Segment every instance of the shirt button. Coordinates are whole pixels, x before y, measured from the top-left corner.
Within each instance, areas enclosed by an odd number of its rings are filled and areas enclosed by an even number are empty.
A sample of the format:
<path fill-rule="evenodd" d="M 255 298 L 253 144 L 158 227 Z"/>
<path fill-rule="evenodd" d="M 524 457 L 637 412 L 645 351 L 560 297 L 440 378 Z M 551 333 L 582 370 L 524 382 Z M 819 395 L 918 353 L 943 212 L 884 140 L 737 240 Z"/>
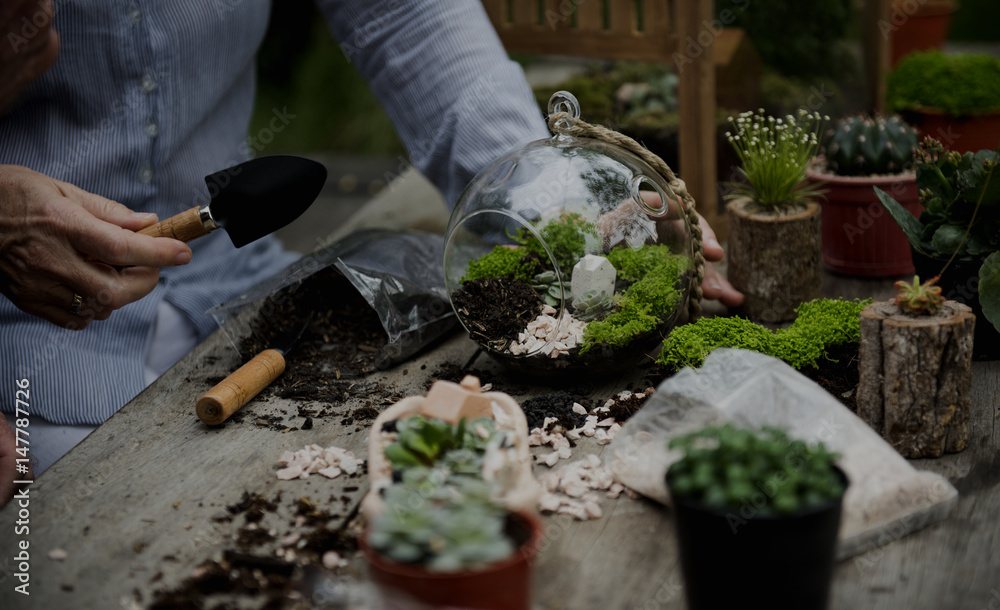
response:
<path fill-rule="evenodd" d="M 147 136 L 154 139 L 158 134 L 158 125 L 154 122 L 150 122 L 145 125 L 144 130 Z"/>
<path fill-rule="evenodd" d="M 157 84 L 153 77 L 147 74 L 148 75 L 144 75 L 140 81 L 140 86 L 144 92 L 149 93 L 156 89 Z"/>
<path fill-rule="evenodd" d="M 140 169 L 139 176 L 140 182 L 144 184 L 148 184 L 152 181 L 153 177 L 153 172 L 152 168 L 148 166 L 145 166 Z"/>
<path fill-rule="evenodd" d="M 130 19 L 133 23 L 138 23 L 142 20 L 144 15 L 142 10 L 137 6 L 132 6 L 129 10 L 128 15 Z"/>

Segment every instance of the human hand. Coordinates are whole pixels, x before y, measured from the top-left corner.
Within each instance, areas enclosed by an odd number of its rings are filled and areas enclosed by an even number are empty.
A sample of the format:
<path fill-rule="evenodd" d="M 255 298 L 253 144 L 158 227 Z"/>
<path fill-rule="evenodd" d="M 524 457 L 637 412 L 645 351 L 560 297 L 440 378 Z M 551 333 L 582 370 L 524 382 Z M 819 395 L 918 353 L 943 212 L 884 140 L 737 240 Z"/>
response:
<path fill-rule="evenodd" d="M 17 463 L 16 459 L 21 456 L 16 453 L 16 438 L 5 417 L 0 413 L 0 509 L 13 497 L 16 490 L 14 480 L 32 480 L 34 476 L 29 464 L 29 471 L 25 474 L 18 474 L 16 470 Z"/>
<path fill-rule="evenodd" d="M 82 329 L 92 321 L 107 319 L 113 311 L 148 294 L 158 283 L 158 267 L 187 264 L 191 258 L 191 249 L 182 242 L 167 238 L 156 238 L 133 233 L 156 222 L 156 215 L 135 213 L 120 204 L 20 166 L 0 165 L 0 291 L 19 309 L 69 329 Z M 75 293 L 84 297 L 86 306 L 77 313 L 71 311 Z"/>
<path fill-rule="evenodd" d="M 17 95 L 29 84 L 49 69 L 56 59 L 59 51 L 59 36 L 52 27 L 54 9 L 52 0 L 11 0 L 0 4 L 0 113 L 5 112 L 12 104 Z"/>
<path fill-rule="evenodd" d="M 717 240 L 715 233 L 704 217 L 698 214 L 699 224 L 702 230 L 702 238 L 706 263 L 702 287 L 704 299 L 717 300 L 728 307 L 735 307 L 741 305 L 745 297 L 731 285 L 726 278 L 722 277 L 711 263 L 721 261 L 724 255 L 724 251 Z M 648 209 L 647 213 L 656 223 L 657 241 L 661 243 L 671 243 L 686 231 L 687 224 L 684 220 L 683 208 L 679 202 L 671 198 L 666 198 L 667 212 L 658 213 L 663 203 L 658 193 L 651 191 L 643 191 L 641 195 Z M 602 215 L 597 222 L 599 232 L 607 238 L 615 239 L 615 227 L 628 224 L 628 219 L 634 217 L 635 201 L 627 200 L 610 212 Z"/>

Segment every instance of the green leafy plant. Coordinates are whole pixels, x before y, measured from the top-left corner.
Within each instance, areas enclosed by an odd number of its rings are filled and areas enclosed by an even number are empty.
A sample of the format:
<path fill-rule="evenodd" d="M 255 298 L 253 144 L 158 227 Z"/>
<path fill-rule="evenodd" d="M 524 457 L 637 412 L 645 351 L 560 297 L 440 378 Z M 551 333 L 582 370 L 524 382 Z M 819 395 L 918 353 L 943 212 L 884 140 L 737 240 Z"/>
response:
<path fill-rule="evenodd" d="M 804 185 L 803 180 L 819 146 L 818 136 L 827 117 L 822 117 L 817 113 L 810 114 L 801 109 L 796 117 L 789 115 L 783 118 L 768 116 L 760 109 L 756 112 L 745 112 L 731 120 L 735 133 L 727 132 L 726 136 L 739 157 L 741 165 L 736 172 L 746 181 L 730 183 L 731 192 L 727 194 L 727 199 L 750 198 L 756 208 L 776 212 L 805 204 L 822 192 L 819 184 Z"/>
<path fill-rule="evenodd" d="M 672 369 L 678 369 L 688 366 L 695 368 L 700 367 L 710 352 L 723 347 L 745 349 L 766 354 L 783 360 L 796 369 L 817 368 L 821 359 L 828 358 L 829 350 L 840 345 L 857 343 L 860 337 L 859 322 L 860 311 L 873 300 L 818 299 L 800 305 L 796 310 L 797 317 L 790 327 L 774 331 L 745 319 L 733 317 L 703 318 L 693 323 L 675 328 L 665 340 L 657 362 Z"/>
<path fill-rule="evenodd" d="M 954 116 L 968 116 L 1000 110 L 1000 59 L 984 54 L 951 54 L 938 50 L 910 54 L 902 59 L 887 78 L 886 106 L 895 112 L 907 110 L 938 109 Z"/>
<path fill-rule="evenodd" d="M 918 276 L 914 276 L 912 285 L 905 281 L 898 281 L 894 284 L 898 292 L 894 299 L 896 304 L 902 312 L 913 315 L 932 315 L 940 310 L 945 301 L 941 294 L 941 287 L 934 285 L 939 278 L 935 277 L 921 284 Z"/>
<path fill-rule="evenodd" d="M 419 563 L 434 571 L 455 571 L 472 568 L 510 557 L 516 546 L 504 531 L 509 512 L 492 500 L 490 486 L 480 479 L 472 477 L 453 477 L 446 470 L 412 467 L 403 472 L 401 483 L 386 488 L 384 495 L 386 510 L 373 521 L 369 541 L 372 547 L 389 558 L 406 563 Z"/>
<path fill-rule="evenodd" d="M 480 418 L 467 422 L 464 418 L 454 425 L 439 419 L 416 415 L 396 421 L 397 440 L 386 447 L 385 454 L 395 469 L 403 469 L 415 466 L 446 466 L 457 472 L 478 474 L 488 444 L 495 436 L 503 433 L 495 430 L 495 422 L 490 418 Z"/>
<path fill-rule="evenodd" d="M 629 248 L 617 248 L 609 252 L 607 258 L 617 270 L 619 278 L 633 283 L 613 298 L 615 310 L 601 320 L 589 322 L 585 328 L 580 353 L 585 353 L 597 345 L 620 347 L 626 345 L 639 336 L 652 331 L 675 312 L 680 304 L 683 296 L 679 283 L 682 277 L 691 267 L 691 260 L 686 256 L 672 254 L 667 246 L 662 245 L 646 245 L 636 250 Z"/>
<path fill-rule="evenodd" d="M 576 263 L 586 253 L 588 241 L 596 242 L 600 240 L 596 226 L 577 213 L 567 212 L 549 221 L 539 229 L 541 241 L 525 228 L 519 229 L 513 239 L 530 253 L 535 254 L 540 260 L 548 261 L 549 257 L 542 242 L 546 244 L 551 251 L 556 265 L 565 272 L 571 271 Z"/>
<path fill-rule="evenodd" d="M 859 115 L 842 119 L 827 135 L 823 150 L 827 168 L 835 174 L 843 176 L 864 176 L 901 173 L 912 165 L 914 153 L 918 145 L 917 133 L 898 116 L 889 117 Z"/>
<path fill-rule="evenodd" d="M 547 305 L 554 307 L 558 307 L 564 295 L 567 300 L 572 299 L 571 285 L 571 281 L 566 281 L 560 282 L 555 271 L 546 271 L 533 277 L 530 283 L 532 287 L 538 292 Z"/>
<path fill-rule="evenodd" d="M 517 279 L 528 282 L 537 272 L 539 265 L 537 258 L 526 256 L 522 249 L 502 246 L 495 246 L 492 251 L 481 257 L 470 261 L 465 273 L 461 280 L 462 283 L 479 279 L 505 277 L 511 279 Z"/>
<path fill-rule="evenodd" d="M 833 466 L 839 456 L 828 451 L 821 442 L 813 446 L 799 440 L 791 440 L 785 431 L 777 428 L 764 428 L 760 432 L 737 428 L 728 423 L 721 426 L 713 426 L 670 440 L 669 448 L 683 450 L 684 456 L 668 468 L 667 479 L 673 493 L 711 509 L 738 509 L 758 493 L 764 497 L 764 502 L 754 501 L 760 515 L 792 515 L 827 503 L 840 497 L 844 492 L 844 485 Z"/>
<path fill-rule="evenodd" d="M 985 317 L 1000 330 L 1000 245 L 1000 175 L 995 175 L 1000 152 L 989 150 L 961 153 L 945 150 L 941 143 L 931 138 L 925 138 L 917 152 L 916 178 L 920 201 L 925 208 L 918 220 L 892 197 L 876 187 L 875 193 L 906 236 L 912 249 L 930 258 L 945 260 L 956 259 L 970 261 L 983 260 L 980 270 L 979 297 Z"/>

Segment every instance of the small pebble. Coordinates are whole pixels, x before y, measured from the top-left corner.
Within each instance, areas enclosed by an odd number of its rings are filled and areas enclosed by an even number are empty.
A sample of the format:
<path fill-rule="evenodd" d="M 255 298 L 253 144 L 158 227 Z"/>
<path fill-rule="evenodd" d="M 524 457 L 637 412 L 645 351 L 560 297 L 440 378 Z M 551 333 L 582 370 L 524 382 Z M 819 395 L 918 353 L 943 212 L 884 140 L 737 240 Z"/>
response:
<path fill-rule="evenodd" d="M 49 551 L 48 556 L 51 560 L 57 561 L 61 561 L 67 558 L 68 554 L 66 550 L 59 548 L 57 548 Z"/>

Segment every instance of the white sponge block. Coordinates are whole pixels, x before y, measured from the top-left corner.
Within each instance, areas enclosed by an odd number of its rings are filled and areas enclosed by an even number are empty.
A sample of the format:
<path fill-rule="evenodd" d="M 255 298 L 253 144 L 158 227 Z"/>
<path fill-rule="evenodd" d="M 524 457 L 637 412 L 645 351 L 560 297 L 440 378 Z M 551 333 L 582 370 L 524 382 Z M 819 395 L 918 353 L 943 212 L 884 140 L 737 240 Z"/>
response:
<path fill-rule="evenodd" d="M 574 299 L 589 291 L 604 292 L 609 297 L 613 294 L 617 275 L 616 269 L 608 259 L 602 256 L 588 254 L 581 258 L 573 268 L 571 283 L 571 288 Z"/>

